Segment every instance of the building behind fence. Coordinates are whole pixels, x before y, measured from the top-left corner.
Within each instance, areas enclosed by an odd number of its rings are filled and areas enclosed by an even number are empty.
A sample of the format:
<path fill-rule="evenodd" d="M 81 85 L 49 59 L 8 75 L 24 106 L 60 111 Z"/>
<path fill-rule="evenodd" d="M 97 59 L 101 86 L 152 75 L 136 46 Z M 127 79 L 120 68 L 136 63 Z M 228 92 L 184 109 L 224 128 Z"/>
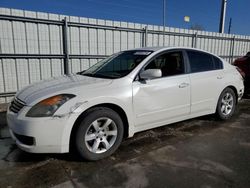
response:
<path fill-rule="evenodd" d="M 161 26 L 124 22 L 78 17 L 61 15 L 27 11 L 12 9 L 0 8 L 0 102 L 8 102 L 15 92 L 23 87 L 40 80 L 66 73 L 71 73 L 86 69 L 101 59 L 118 51 L 147 46 L 175 46 L 194 47 L 214 53 L 231 62 L 236 58 L 243 55 L 250 50 L 250 36 L 233 35 L 183 29 L 166 27 L 165 32 Z"/>

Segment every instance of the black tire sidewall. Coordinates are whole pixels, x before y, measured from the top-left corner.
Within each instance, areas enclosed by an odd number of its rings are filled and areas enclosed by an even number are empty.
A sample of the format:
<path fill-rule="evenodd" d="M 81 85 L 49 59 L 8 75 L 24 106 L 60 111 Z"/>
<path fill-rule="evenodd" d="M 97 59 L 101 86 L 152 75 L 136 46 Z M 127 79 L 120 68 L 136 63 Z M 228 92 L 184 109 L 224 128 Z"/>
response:
<path fill-rule="evenodd" d="M 236 107 L 236 100 L 237 100 L 234 92 L 231 88 L 227 88 L 223 90 L 219 98 L 217 105 L 216 113 L 217 117 L 221 120 L 225 120 L 230 119 L 233 115 L 235 111 Z M 231 112 L 229 113 L 231 114 L 225 115 L 221 112 L 221 107 L 222 99 L 226 93 L 228 93 L 232 94 L 233 98 L 233 107 Z"/>
<path fill-rule="evenodd" d="M 124 129 L 122 120 L 120 116 L 116 112 L 111 109 L 103 107 L 100 107 L 93 109 L 88 113 L 85 116 L 77 129 L 75 142 L 76 144 L 76 148 L 78 152 L 84 159 L 92 161 L 99 160 L 108 156 L 115 152 L 116 149 L 118 148 L 122 141 L 123 137 Z M 112 119 L 115 123 L 117 127 L 117 137 L 115 142 L 111 148 L 107 151 L 103 153 L 97 154 L 93 153 L 89 151 L 85 143 L 85 137 L 84 139 L 87 130 L 88 130 L 90 124 L 97 119 L 102 117 L 106 117 Z"/>

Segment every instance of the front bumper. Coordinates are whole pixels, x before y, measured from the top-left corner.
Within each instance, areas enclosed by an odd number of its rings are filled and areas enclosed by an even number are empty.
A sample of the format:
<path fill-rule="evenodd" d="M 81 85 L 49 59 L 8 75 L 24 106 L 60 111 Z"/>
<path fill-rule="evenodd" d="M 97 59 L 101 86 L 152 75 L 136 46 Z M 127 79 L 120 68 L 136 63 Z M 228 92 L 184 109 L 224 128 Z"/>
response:
<path fill-rule="evenodd" d="M 70 124 L 69 121 L 70 117 L 58 118 L 54 117 L 44 118 L 30 118 L 23 115 L 14 113 L 8 110 L 7 113 L 7 121 L 11 135 L 14 140 L 19 148 L 25 151 L 33 153 L 63 153 L 68 152 L 69 148 L 69 136 L 65 137 L 64 135 L 66 127 Z M 25 141 L 29 139 L 31 141 Z"/>

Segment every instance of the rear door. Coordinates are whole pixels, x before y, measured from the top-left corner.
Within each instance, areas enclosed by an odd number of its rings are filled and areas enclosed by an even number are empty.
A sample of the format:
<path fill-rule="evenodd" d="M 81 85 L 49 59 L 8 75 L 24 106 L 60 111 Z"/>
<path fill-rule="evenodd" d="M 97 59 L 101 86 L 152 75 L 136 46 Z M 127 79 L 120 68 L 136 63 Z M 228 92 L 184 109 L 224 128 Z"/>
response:
<path fill-rule="evenodd" d="M 210 54 L 203 52 L 192 50 L 186 50 L 189 61 L 190 69 L 191 94 L 191 113 L 194 114 L 205 113 L 209 113 L 214 111 L 217 104 L 217 101 L 222 90 L 223 84 L 223 65 L 221 61 L 216 57 Z"/>

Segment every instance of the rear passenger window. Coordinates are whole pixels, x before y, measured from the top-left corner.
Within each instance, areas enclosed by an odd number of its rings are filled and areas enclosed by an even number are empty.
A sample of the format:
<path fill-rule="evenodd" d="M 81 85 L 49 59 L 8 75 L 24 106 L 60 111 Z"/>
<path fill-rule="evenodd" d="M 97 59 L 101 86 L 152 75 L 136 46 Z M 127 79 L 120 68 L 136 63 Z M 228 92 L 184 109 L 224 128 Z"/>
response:
<path fill-rule="evenodd" d="M 214 67 L 213 56 L 210 55 L 205 53 L 193 51 L 187 51 L 187 52 L 189 59 L 191 71 L 193 73 L 207 71 L 214 70 Z"/>
<path fill-rule="evenodd" d="M 216 57 L 213 57 L 214 63 L 214 69 L 218 70 L 219 69 L 223 69 L 223 65 L 220 59 Z"/>

